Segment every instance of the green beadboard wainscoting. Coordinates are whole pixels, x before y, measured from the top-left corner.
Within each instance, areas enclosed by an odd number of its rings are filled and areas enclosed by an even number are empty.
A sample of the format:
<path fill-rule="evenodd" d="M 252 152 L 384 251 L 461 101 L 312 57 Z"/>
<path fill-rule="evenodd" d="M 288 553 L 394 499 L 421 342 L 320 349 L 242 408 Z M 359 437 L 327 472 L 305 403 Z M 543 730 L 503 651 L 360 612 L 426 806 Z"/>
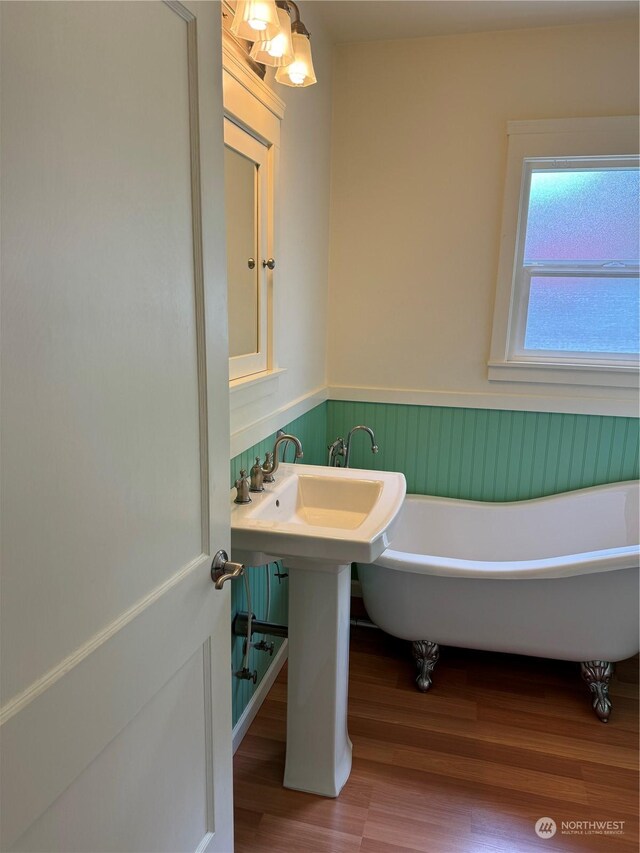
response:
<path fill-rule="evenodd" d="M 250 592 L 252 611 L 258 619 L 265 619 L 267 608 L 267 570 L 271 577 L 271 596 L 269 612 L 269 621 L 286 624 L 288 617 L 288 592 L 287 579 L 280 579 L 275 576 L 279 567 L 279 563 L 273 563 L 266 567 L 248 567 L 247 574 Z M 304 458 L 300 461 L 309 464 L 324 464 L 326 460 L 326 434 L 327 404 L 323 403 L 304 415 L 282 427 L 285 431 L 298 437 L 303 444 Z M 250 649 L 248 667 L 251 671 L 258 670 L 258 684 L 234 677 L 232 686 L 233 720 L 234 726 L 246 707 L 283 642 L 281 638 L 254 636 L 254 639 L 264 639 L 275 644 L 274 655 Z M 230 481 L 232 486 L 242 468 L 249 471 L 257 456 L 264 460 L 265 453 L 273 449 L 276 437 L 275 433 L 232 459 L 230 465 Z M 248 610 L 244 580 L 239 579 L 232 582 L 232 596 L 231 607 L 232 617 L 238 612 Z M 241 669 L 243 657 L 243 639 L 235 636 L 232 640 L 232 664 L 234 673 Z M 292 461 L 294 449 L 288 448 L 286 461 Z"/>
<path fill-rule="evenodd" d="M 638 419 L 603 416 L 335 401 L 328 402 L 327 443 L 346 434 L 355 424 L 366 424 L 375 430 L 379 453 L 372 456 L 368 435 L 361 433 L 355 434 L 351 456 L 351 467 L 401 471 L 406 475 L 408 493 L 488 501 L 521 500 L 638 477 Z"/>

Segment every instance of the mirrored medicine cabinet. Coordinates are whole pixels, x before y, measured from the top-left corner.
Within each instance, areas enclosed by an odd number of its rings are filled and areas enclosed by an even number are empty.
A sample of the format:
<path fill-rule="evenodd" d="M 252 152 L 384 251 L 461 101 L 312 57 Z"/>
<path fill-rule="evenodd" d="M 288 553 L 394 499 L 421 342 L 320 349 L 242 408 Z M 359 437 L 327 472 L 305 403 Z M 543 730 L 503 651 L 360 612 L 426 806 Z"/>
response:
<path fill-rule="evenodd" d="M 240 383 L 245 389 L 254 380 L 263 384 L 272 376 L 277 377 L 276 338 L 273 322 L 274 279 L 278 274 L 275 238 L 275 207 L 277 195 L 277 173 L 281 123 L 284 113 L 284 104 L 256 73 L 243 45 L 226 30 L 223 23 L 223 70 L 225 202 L 229 338 L 229 370 L 231 391 Z"/>
<path fill-rule="evenodd" d="M 230 378 L 234 379 L 264 371 L 268 366 L 268 330 L 267 267 L 263 265 L 267 256 L 266 211 L 267 185 L 267 148 L 240 127 L 225 119 L 224 139 L 225 205 L 230 373 Z"/>

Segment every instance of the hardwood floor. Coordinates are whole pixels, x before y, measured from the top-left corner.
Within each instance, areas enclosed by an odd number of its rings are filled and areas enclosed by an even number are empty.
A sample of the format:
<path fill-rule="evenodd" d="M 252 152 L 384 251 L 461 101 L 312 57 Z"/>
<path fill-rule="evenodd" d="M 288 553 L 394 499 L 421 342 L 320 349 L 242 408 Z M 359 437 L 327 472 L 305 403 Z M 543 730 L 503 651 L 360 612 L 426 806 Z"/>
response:
<path fill-rule="evenodd" d="M 614 708 L 608 725 L 595 719 L 577 664 L 448 648 L 443 648 L 430 693 L 420 694 L 413 686 L 415 668 L 407 645 L 373 629 L 357 628 L 352 631 L 350 668 L 349 731 L 354 746 L 352 775 L 338 799 L 332 800 L 281 788 L 284 765 L 286 712 L 286 668 L 279 676 L 234 759 L 236 852 L 241 853 L 416 853 L 516 853 L 570 851 L 612 853 L 638 850 L 638 659 L 619 664 L 610 689 Z M 624 821 L 623 833 L 619 835 L 563 834 L 562 822 Z M 533 827 L 540 817 L 552 817 L 558 826 L 554 838 L 538 838 Z"/>

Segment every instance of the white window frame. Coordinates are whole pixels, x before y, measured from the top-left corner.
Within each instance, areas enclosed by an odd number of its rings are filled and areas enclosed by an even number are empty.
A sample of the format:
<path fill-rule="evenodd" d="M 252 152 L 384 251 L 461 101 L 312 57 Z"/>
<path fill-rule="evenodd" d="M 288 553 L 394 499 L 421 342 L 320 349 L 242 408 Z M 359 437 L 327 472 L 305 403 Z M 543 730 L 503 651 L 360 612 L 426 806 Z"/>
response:
<path fill-rule="evenodd" d="M 604 354 L 524 350 L 524 343 L 531 275 L 566 275 L 568 271 L 588 275 L 625 277 L 639 274 L 637 264 L 609 267 L 590 263 L 581 267 L 573 263 L 560 263 L 524 266 L 524 253 L 531 172 L 539 168 L 559 169 L 576 167 L 576 161 L 586 168 L 605 163 L 620 167 L 638 164 L 638 119 L 634 117 L 599 118 L 508 122 L 508 157 L 501 236 L 501 244 L 491 349 L 488 373 L 489 380 L 636 388 L 638 383 L 638 359 L 624 354 Z"/>

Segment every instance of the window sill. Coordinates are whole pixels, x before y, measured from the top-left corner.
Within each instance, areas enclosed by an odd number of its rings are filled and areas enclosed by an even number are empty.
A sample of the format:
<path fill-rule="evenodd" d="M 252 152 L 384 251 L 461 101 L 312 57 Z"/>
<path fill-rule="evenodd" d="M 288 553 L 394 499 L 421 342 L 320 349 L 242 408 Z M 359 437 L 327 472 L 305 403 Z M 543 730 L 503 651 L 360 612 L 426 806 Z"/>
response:
<path fill-rule="evenodd" d="M 230 411 L 234 411 L 244 406 L 275 394 L 278 389 L 280 376 L 287 371 L 283 368 L 276 368 L 230 381 L 229 386 Z"/>
<path fill-rule="evenodd" d="M 508 361 L 501 362 L 493 361 L 488 364 L 488 381 L 527 382 L 545 384 L 562 384 L 637 389 L 638 385 L 639 371 L 637 366 L 581 364 L 570 365 L 553 363 Z"/>

